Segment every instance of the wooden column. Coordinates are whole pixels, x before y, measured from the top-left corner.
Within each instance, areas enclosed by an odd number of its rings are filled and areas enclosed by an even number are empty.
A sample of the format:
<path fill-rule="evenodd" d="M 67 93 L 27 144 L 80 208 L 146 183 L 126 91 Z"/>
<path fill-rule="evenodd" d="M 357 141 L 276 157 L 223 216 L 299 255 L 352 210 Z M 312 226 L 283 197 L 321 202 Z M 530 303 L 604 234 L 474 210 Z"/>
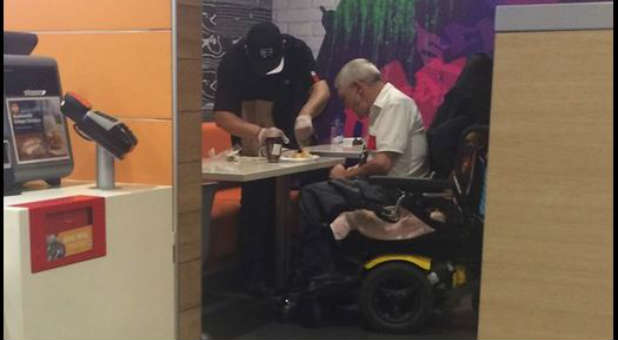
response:
<path fill-rule="evenodd" d="M 201 259 L 201 211 L 202 207 L 201 196 L 201 100 L 201 31 L 202 13 L 200 0 L 177 0 L 175 4 L 176 8 L 176 63 L 177 113 L 175 130 L 177 143 L 176 173 L 177 203 L 177 268 L 178 278 L 177 282 L 178 294 L 178 339 L 199 339 L 202 331 L 201 299 L 202 295 Z"/>

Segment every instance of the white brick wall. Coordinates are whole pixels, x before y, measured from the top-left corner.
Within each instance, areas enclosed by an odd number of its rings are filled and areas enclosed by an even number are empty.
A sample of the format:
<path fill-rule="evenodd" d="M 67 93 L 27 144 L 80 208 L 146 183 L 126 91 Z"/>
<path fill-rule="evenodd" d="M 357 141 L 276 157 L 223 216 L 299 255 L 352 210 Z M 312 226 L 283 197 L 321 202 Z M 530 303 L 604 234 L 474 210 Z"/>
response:
<path fill-rule="evenodd" d="M 302 22 L 298 23 L 294 22 L 291 22 L 287 24 L 288 26 L 288 30 L 292 35 L 297 36 L 310 37 L 313 35 L 312 26 L 312 22 Z"/>
<path fill-rule="evenodd" d="M 273 8 L 273 10 L 278 9 L 287 8 L 288 0 L 273 0 L 272 6 Z M 273 12 L 274 14 L 274 11 Z"/>
<path fill-rule="evenodd" d="M 340 0 L 273 0 L 273 21 L 280 29 L 284 33 L 290 34 L 304 41 L 312 50 L 315 58 L 317 57 L 325 32 L 321 23 L 322 13 L 319 7 L 322 6 L 329 10 L 335 10 Z"/>

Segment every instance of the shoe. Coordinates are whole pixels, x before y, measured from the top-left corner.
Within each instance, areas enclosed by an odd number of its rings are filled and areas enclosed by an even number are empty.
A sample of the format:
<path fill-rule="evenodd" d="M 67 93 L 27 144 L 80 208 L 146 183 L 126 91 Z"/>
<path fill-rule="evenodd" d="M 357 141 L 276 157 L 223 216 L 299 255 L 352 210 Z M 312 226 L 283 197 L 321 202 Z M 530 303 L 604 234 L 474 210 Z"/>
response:
<path fill-rule="evenodd" d="M 276 298 L 276 303 L 275 307 L 276 309 L 276 313 L 281 322 L 289 322 L 295 319 L 296 314 L 299 306 L 300 294 L 288 293 Z"/>
<path fill-rule="evenodd" d="M 319 326 L 321 319 L 321 309 L 317 301 L 316 295 L 308 292 L 289 292 L 274 299 L 275 313 L 278 321 L 282 323 L 296 322 L 300 323 L 303 327 L 313 328 Z"/>
<path fill-rule="evenodd" d="M 300 323 L 303 327 L 310 328 L 316 328 L 320 327 L 324 325 L 325 319 L 323 308 L 318 298 L 318 295 L 310 293 L 302 296 L 302 301 L 299 301 L 299 307 L 297 307 L 297 312 Z"/>

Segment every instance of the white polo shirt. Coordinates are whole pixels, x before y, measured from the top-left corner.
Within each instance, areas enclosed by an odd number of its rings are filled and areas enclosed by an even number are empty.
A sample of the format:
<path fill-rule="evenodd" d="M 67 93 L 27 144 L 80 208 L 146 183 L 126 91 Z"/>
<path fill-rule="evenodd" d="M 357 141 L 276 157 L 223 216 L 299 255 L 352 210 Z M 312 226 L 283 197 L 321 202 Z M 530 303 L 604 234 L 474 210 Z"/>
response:
<path fill-rule="evenodd" d="M 375 100 L 370 110 L 369 121 L 369 134 L 367 144 L 369 149 L 373 152 L 391 152 L 400 154 L 387 176 L 401 176 L 422 177 L 429 174 L 428 149 L 425 131 L 421 115 L 413 99 L 400 91 L 389 83 L 386 83 Z"/>

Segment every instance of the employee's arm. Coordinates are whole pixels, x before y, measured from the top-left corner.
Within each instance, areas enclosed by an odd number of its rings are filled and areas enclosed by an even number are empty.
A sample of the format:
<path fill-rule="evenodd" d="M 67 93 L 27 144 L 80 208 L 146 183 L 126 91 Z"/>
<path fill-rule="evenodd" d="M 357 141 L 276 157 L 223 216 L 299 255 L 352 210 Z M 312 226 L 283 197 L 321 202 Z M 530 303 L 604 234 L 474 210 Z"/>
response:
<path fill-rule="evenodd" d="M 242 137 L 253 137 L 257 138 L 257 136 L 261 128 L 261 127 L 255 124 L 250 123 L 239 117 L 232 112 L 228 111 L 214 111 L 214 118 L 216 125 L 224 129 L 229 133 L 235 136 Z"/>
<path fill-rule="evenodd" d="M 327 103 L 330 96 L 330 92 L 328 84 L 325 80 L 320 80 L 313 84 L 311 88 L 311 92 L 308 100 L 305 104 L 300 110 L 299 115 L 308 115 L 313 118 L 317 117 L 324 109 Z"/>

